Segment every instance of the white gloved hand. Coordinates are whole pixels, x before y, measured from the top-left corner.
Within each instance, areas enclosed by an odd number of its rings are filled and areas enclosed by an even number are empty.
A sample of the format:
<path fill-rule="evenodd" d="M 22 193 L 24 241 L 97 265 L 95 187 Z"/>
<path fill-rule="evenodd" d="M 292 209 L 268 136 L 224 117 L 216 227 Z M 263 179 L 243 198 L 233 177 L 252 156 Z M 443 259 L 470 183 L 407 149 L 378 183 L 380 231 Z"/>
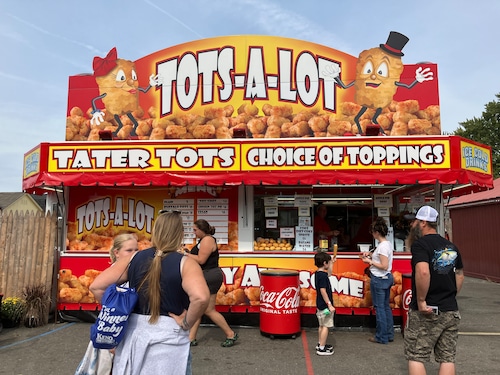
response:
<path fill-rule="evenodd" d="M 420 83 L 422 83 L 424 81 L 428 81 L 433 80 L 433 72 L 430 71 L 430 68 L 426 68 L 424 69 L 421 67 L 420 67 L 416 70 L 415 75 L 415 79 Z"/>
<path fill-rule="evenodd" d="M 93 125 L 98 125 L 104 121 L 104 112 L 101 111 L 97 109 L 92 113 L 92 117 L 90 123 Z"/>

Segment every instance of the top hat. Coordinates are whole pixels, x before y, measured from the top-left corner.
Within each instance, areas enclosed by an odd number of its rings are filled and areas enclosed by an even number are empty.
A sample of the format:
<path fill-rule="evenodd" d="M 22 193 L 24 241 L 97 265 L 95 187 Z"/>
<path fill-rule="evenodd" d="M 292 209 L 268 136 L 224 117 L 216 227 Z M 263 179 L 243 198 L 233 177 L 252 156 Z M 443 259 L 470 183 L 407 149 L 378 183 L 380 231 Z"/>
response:
<path fill-rule="evenodd" d="M 404 56 L 404 53 L 402 51 L 403 48 L 409 40 L 409 38 L 402 34 L 394 31 L 391 31 L 386 43 L 384 44 L 380 44 L 380 48 L 390 54 L 397 56 Z"/>

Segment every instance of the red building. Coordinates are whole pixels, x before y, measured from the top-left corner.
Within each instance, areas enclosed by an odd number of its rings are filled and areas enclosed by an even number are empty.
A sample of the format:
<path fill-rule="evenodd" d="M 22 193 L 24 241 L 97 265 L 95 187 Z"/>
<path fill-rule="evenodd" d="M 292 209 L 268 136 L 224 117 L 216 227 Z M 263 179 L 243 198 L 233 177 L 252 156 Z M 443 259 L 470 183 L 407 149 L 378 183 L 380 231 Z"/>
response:
<path fill-rule="evenodd" d="M 500 241 L 500 178 L 496 178 L 493 189 L 459 197 L 448 204 L 452 222 L 453 240 L 460 250 L 464 261 L 464 271 L 466 275 L 485 279 L 500 282 L 500 255 L 498 248 Z"/>

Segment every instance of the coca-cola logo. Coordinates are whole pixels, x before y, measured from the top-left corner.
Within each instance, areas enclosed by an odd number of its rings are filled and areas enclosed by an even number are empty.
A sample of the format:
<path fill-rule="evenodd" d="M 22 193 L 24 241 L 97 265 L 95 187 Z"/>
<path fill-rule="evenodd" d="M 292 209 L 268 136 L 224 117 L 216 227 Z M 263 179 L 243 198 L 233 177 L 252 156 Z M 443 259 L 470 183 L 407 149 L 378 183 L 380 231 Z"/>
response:
<path fill-rule="evenodd" d="M 287 287 L 280 291 L 265 291 L 263 286 L 261 286 L 260 301 L 261 307 L 265 307 L 278 310 L 282 310 L 298 308 L 300 304 L 300 288 L 296 287 Z"/>
<path fill-rule="evenodd" d="M 410 289 L 408 289 L 404 291 L 402 299 L 403 307 L 403 309 L 407 311 L 409 310 L 409 306 L 411 302 L 412 296 L 412 290 Z"/>

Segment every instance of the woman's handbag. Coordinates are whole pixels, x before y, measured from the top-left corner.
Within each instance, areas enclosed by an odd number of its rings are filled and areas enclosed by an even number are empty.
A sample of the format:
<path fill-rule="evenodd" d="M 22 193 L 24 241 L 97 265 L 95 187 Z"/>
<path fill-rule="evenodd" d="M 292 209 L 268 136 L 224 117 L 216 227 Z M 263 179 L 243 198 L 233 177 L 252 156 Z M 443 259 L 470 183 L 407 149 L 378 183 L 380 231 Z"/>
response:
<path fill-rule="evenodd" d="M 87 349 L 83 358 L 76 370 L 75 375 L 107 375 L 111 374 L 113 358 L 113 355 L 110 350 L 100 349 L 94 348 L 93 343 L 89 342 Z"/>
<path fill-rule="evenodd" d="M 101 302 L 102 308 L 95 323 L 91 327 L 91 332 L 90 337 L 94 347 L 100 349 L 111 349 L 116 347 L 123 339 L 128 322 L 129 315 L 133 310 L 138 300 L 138 296 L 135 288 L 130 288 L 113 284 L 106 289 Z"/>

